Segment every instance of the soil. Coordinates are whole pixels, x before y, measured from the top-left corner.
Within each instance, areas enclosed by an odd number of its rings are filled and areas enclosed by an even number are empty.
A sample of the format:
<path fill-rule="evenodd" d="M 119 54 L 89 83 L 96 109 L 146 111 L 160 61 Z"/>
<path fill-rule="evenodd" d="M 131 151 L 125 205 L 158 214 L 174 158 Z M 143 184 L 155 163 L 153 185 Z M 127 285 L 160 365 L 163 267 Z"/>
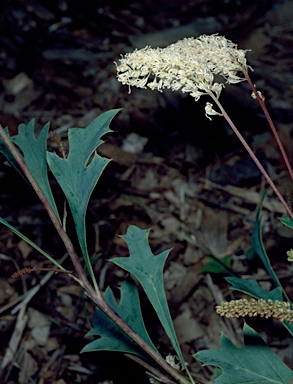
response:
<path fill-rule="evenodd" d="M 85 5 L 76 0 L 2 0 L 0 8 L 0 123 L 14 135 L 21 123 L 27 124 L 34 118 L 36 132 L 49 121 L 51 131 L 58 133 L 66 148 L 68 128 L 86 126 L 101 113 L 114 108 L 123 108 L 111 124 L 112 132 L 105 136 L 105 142 L 97 149 L 100 155 L 113 159 L 106 168 L 90 200 L 87 216 L 88 244 L 101 291 L 110 286 L 119 298 L 119 286 L 129 275 L 110 262 L 111 258 L 128 255 L 127 247 L 118 235 L 125 234 L 129 225 L 134 224 L 143 229 L 151 228 L 149 239 L 154 255 L 172 248 L 165 267 L 165 287 L 172 317 L 185 358 L 197 383 L 207 383 L 213 380 L 213 367 L 204 367 L 191 356 L 201 350 L 219 348 L 219 335 L 223 332 L 236 344 L 241 346 L 243 319 L 225 319 L 216 314 L 214 307 L 222 301 L 245 297 L 233 290 L 224 278 L 230 274 L 260 281 L 263 288 L 269 290 L 275 287 L 258 257 L 250 257 L 251 239 L 256 212 L 266 188 L 260 174 L 222 117 L 214 116 L 211 122 L 205 117 L 204 108 L 207 98 L 195 103 L 190 97 L 180 93 L 133 89 L 131 93 L 117 81 L 115 64 L 121 55 L 146 46 L 163 47 L 185 37 L 214 33 L 226 36 L 247 52 L 252 77 L 258 89 L 262 92 L 290 159 L 293 164 L 292 135 L 293 70 L 292 57 L 292 34 L 293 6 L 291 1 L 229 1 L 203 0 L 175 1 L 87 1 Z M 0 383 L 68 384 L 77 383 L 148 383 L 149 379 L 143 368 L 121 354 L 106 352 L 79 354 L 88 341 L 84 336 L 91 328 L 90 318 L 95 309 L 85 298 L 78 285 L 66 274 L 38 271 L 14 279 L 10 276 L 21 268 L 48 268 L 53 267 L 46 259 L 3 225 L 0 230 Z M 24 234 L 70 270 L 72 266 L 59 237 L 33 191 L 1 157 L 0 174 L 0 216 Z M 248 84 L 243 83 L 226 87 L 221 96 L 221 102 L 285 196 L 292 197 L 292 185 L 266 121 L 258 105 L 251 97 Z M 278 219 L 285 210 L 269 188 L 262 210 L 264 242 L 273 266 L 289 297 L 293 299 L 292 284 L 292 267 L 287 260 L 285 252 L 292 248 L 292 234 L 283 227 Z M 276 320 L 248 319 L 248 324 L 255 328 L 292 370 L 292 343 L 283 327 Z M 147 299 L 141 291 L 142 309 L 148 331 L 163 356 L 173 352 Z M 54 178 L 49 176 L 58 206 L 62 213 L 64 203 L 62 194 Z M 78 248 L 72 218 L 68 213 L 67 230 Z M 57 150 L 54 138 L 50 133 L 47 144 L 50 150 Z M 223 267 L 224 262 L 229 262 L 229 269 Z"/>

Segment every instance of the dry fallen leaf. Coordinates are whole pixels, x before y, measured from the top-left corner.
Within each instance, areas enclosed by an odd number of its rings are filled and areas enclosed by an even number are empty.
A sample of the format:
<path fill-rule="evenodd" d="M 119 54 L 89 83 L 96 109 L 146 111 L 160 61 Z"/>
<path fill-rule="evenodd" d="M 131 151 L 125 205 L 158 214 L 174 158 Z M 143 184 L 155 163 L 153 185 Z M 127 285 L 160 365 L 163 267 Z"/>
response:
<path fill-rule="evenodd" d="M 204 335 L 204 331 L 199 323 L 193 316 L 191 311 L 189 307 L 186 307 L 182 313 L 178 316 L 176 317 L 174 321 L 174 325 L 179 342 L 182 344 L 186 343 L 201 337 Z"/>
<path fill-rule="evenodd" d="M 13 287 L 5 280 L 4 279 L 0 279 L 0 306 L 7 304 L 8 302 L 12 300 L 15 295 L 15 291 Z"/>
<path fill-rule="evenodd" d="M 48 316 L 46 316 L 40 312 L 32 308 L 28 308 L 29 318 L 28 326 L 31 330 L 31 333 L 33 338 L 37 343 L 37 344 L 41 346 L 45 346 L 47 342 L 50 333 L 50 329 L 51 323 L 47 317 Z"/>

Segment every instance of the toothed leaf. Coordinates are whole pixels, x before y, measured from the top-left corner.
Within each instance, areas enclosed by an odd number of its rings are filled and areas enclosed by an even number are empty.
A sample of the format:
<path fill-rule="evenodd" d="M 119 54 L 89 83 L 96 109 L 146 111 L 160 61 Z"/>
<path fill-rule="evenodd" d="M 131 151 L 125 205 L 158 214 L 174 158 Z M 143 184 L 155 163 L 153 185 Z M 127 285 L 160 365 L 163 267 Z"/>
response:
<path fill-rule="evenodd" d="M 136 345 L 131 338 L 124 333 L 116 324 L 99 309 L 95 311 L 95 312 L 92 318 L 93 329 L 87 334 L 87 337 L 94 336 L 100 336 L 100 338 L 91 342 L 84 347 L 82 352 L 88 352 L 105 350 L 110 351 L 115 351 L 135 354 L 145 358 L 146 356 L 142 349 Z M 119 305 L 116 301 L 110 288 L 107 288 L 105 295 L 105 299 L 107 303 L 130 327 L 135 332 L 141 336 L 149 346 L 156 350 L 145 328 L 140 306 L 139 298 L 136 286 L 131 281 L 124 281 L 121 286 L 121 295 Z"/>
<path fill-rule="evenodd" d="M 222 371 L 222 375 L 213 381 L 218 384 L 250 384 L 260 383 L 283 384 L 289 384 L 293 377 L 293 373 L 272 351 L 265 343 L 258 333 L 245 324 L 244 327 L 244 346 L 239 348 L 235 346 L 226 336 L 222 334 L 220 342 L 220 350 L 206 350 L 196 353 L 193 357 L 204 363 L 204 366 L 209 365 L 219 367 Z"/>
<path fill-rule="evenodd" d="M 181 353 L 180 348 L 175 332 L 170 314 L 168 304 L 166 298 L 163 281 L 163 270 L 165 262 L 169 254 L 169 250 L 163 252 L 155 256 L 151 250 L 148 241 L 149 230 L 143 230 L 130 224 L 126 235 L 121 236 L 126 242 L 128 246 L 130 254 L 130 257 L 122 257 L 111 259 L 112 262 L 126 270 L 138 279 L 157 314 L 161 323 L 165 330 L 179 358 L 183 365 L 185 364 Z"/>
<path fill-rule="evenodd" d="M 9 132 L 6 128 L 5 132 L 10 138 L 12 142 L 18 146 L 22 152 L 23 160 L 42 191 L 46 197 L 51 207 L 56 215 L 60 220 L 55 202 L 48 179 L 47 160 L 47 137 L 49 128 L 49 124 L 44 125 L 37 138 L 35 137 L 34 128 L 34 120 L 31 120 L 28 125 L 24 124 L 20 124 L 18 128 L 18 134 L 14 136 L 10 137 Z M 24 177 L 25 177 L 22 171 L 5 145 L 2 143 L 0 150 L 4 154 L 11 165 L 15 167 L 18 172 Z"/>
<path fill-rule="evenodd" d="M 48 153 L 48 162 L 51 170 L 62 189 L 68 201 L 74 220 L 80 246 L 89 271 L 91 272 L 91 268 L 89 256 L 87 251 L 86 232 L 85 219 L 88 203 L 93 190 L 105 167 L 110 160 L 99 156 L 95 151 L 98 146 L 102 143 L 101 137 L 110 131 L 109 124 L 119 110 L 117 109 L 103 113 L 92 122 L 85 129 L 77 128 L 71 128 L 68 133 L 69 147 L 69 153 L 66 159 L 61 158 L 54 153 Z"/>

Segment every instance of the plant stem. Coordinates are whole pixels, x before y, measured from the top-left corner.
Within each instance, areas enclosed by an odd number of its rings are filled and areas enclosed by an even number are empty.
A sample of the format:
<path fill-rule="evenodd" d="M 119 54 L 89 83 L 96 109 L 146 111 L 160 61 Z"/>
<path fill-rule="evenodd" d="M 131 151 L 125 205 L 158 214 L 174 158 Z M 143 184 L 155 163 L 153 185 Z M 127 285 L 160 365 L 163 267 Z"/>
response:
<path fill-rule="evenodd" d="M 207 91 L 207 92 L 211 97 L 220 109 L 223 116 L 226 120 L 245 148 L 248 152 L 250 156 L 254 161 L 257 166 L 267 181 L 268 183 L 274 191 L 285 208 L 290 217 L 293 219 L 293 213 L 292 211 L 279 191 L 275 184 L 253 152 L 252 150 L 242 135 L 234 124 L 221 104 L 217 98 L 212 91 L 208 90 Z"/>
<path fill-rule="evenodd" d="M 178 371 L 169 365 L 160 354 L 159 354 L 152 348 L 136 333 L 112 310 L 104 300 L 99 290 L 95 290 L 87 279 L 72 243 L 50 205 L 46 197 L 35 180 L 33 176 L 27 167 L 22 157 L 17 149 L 0 125 L 0 136 L 21 168 L 30 183 L 47 211 L 52 222 L 60 236 L 68 252 L 76 272 L 82 283 L 82 285 L 91 301 L 97 305 L 101 310 L 145 351 L 152 359 L 181 384 L 190 384 L 190 381 Z"/>
<path fill-rule="evenodd" d="M 278 133 L 276 128 L 266 107 L 265 103 L 263 99 L 258 93 L 247 71 L 243 71 L 245 77 L 247 81 L 252 89 L 254 94 L 260 105 L 266 117 L 271 129 L 273 133 L 280 150 L 290 175 L 293 181 L 293 170 L 284 147 L 281 141 Z"/>
<path fill-rule="evenodd" d="M 33 176 L 27 167 L 22 157 L 17 149 L 10 139 L 6 134 L 3 128 L 0 125 L 0 135 L 4 142 L 19 165 L 44 206 L 53 224 L 60 236 L 67 250 L 72 262 L 76 272 L 82 283 L 83 287 L 86 291 L 93 291 L 92 287 L 85 275 L 83 268 L 79 260 L 72 243 L 70 239 L 64 230 L 59 220 L 55 214 L 48 201 L 46 197 L 35 180 Z M 97 292 L 97 296 L 102 303 L 103 299 L 100 292 Z"/>
<path fill-rule="evenodd" d="M 113 311 L 111 307 L 109 307 L 107 303 L 103 302 L 99 302 L 94 294 L 96 292 L 92 291 L 87 293 L 88 297 L 120 328 L 130 337 L 134 340 L 136 344 L 137 344 L 159 365 L 175 379 L 181 384 L 190 384 L 191 382 L 184 376 L 178 371 L 169 365 L 164 359 L 161 355 L 160 355 L 151 347 L 136 333 Z"/>

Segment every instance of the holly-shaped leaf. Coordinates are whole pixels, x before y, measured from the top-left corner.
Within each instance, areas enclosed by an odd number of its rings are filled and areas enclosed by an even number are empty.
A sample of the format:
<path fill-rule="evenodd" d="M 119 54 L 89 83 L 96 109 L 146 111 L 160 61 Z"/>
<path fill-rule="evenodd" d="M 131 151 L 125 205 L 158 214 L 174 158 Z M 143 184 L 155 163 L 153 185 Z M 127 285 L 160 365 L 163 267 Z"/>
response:
<path fill-rule="evenodd" d="M 185 366 L 185 364 L 175 332 L 170 314 L 168 304 L 166 298 L 163 281 L 163 267 L 170 251 L 169 249 L 155 256 L 151 250 L 148 241 L 149 230 L 143 230 L 130 224 L 126 235 L 121 236 L 126 242 L 128 246 L 130 254 L 130 257 L 122 257 L 111 259 L 112 262 L 126 270 L 138 279 L 157 314 L 161 323 L 165 330 L 183 366 Z"/>
<path fill-rule="evenodd" d="M 110 288 L 107 288 L 106 292 L 105 297 L 107 303 L 117 314 L 121 318 L 127 323 L 132 330 L 141 336 L 144 340 L 150 346 L 155 350 L 157 350 L 151 340 L 145 327 L 140 305 L 139 297 L 137 288 L 134 283 L 130 279 L 124 281 L 121 286 L 120 293 L 120 301 L 118 305 L 117 302 Z"/>
<path fill-rule="evenodd" d="M 101 336 L 100 338 L 91 342 L 84 347 L 81 351 L 81 353 L 87 352 L 108 351 L 125 353 L 134 354 L 141 357 L 146 358 L 146 357 L 142 349 L 136 344 L 114 323 L 100 310 L 97 310 L 92 317 L 92 321 L 94 329 L 87 334 L 88 337 L 93 336 Z"/>
<path fill-rule="evenodd" d="M 247 384 L 254 383 L 290 384 L 293 377 L 293 373 L 272 351 L 265 343 L 258 333 L 245 324 L 244 327 L 244 346 L 239 348 L 234 345 L 223 333 L 221 337 L 219 350 L 207 350 L 196 353 L 193 357 L 204 363 L 204 366 L 209 365 L 219 367 L 222 371 L 222 375 L 213 382 L 220 384 L 239 384 L 243 383 Z"/>
<path fill-rule="evenodd" d="M 55 214 L 60 219 L 48 179 L 47 162 L 47 137 L 49 128 L 49 124 L 44 125 L 37 138 L 35 137 L 34 130 L 34 120 L 31 120 L 28 125 L 20 124 L 18 128 L 18 134 L 14 136 L 10 137 L 9 131 L 5 128 L 5 132 L 10 138 L 12 142 L 18 146 L 22 152 L 23 159 L 27 167 L 43 192 Z M 24 177 L 25 177 L 18 164 L 14 159 L 9 151 L 2 142 L 0 150 L 6 157 L 9 163 L 16 168 L 17 171 Z"/>
<path fill-rule="evenodd" d="M 98 117 L 85 128 L 71 128 L 68 133 L 69 147 L 69 153 L 66 159 L 60 158 L 56 153 L 48 153 L 48 162 L 51 170 L 62 189 L 68 201 L 74 220 L 78 238 L 85 261 L 92 278 L 94 279 L 87 249 L 85 219 L 87 206 L 92 192 L 105 167 L 110 160 L 99 156 L 95 151 L 98 146 L 102 143 L 101 137 L 110 131 L 109 124 L 119 110 L 117 109 L 105 112 Z"/>
<path fill-rule="evenodd" d="M 82 352 L 88 352 L 105 350 L 136 354 L 144 358 L 147 356 L 143 350 L 134 343 L 131 338 L 124 333 L 115 323 L 100 310 L 98 308 L 95 312 L 92 318 L 93 329 L 87 334 L 87 337 L 94 336 L 100 336 L 100 338 L 91 342 L 84 347 Z M 120 301 L 118 305 L 110 288 L 107 288 L 105 295 L 105 299 L 107 303 L 130 327 L 135 332 L 141 336 L 149 346 L 156 350 L 146 330 L 142 316 L 137 288 L 134 283 L 126 280 L 121 284 L 121 289 Z"/>

